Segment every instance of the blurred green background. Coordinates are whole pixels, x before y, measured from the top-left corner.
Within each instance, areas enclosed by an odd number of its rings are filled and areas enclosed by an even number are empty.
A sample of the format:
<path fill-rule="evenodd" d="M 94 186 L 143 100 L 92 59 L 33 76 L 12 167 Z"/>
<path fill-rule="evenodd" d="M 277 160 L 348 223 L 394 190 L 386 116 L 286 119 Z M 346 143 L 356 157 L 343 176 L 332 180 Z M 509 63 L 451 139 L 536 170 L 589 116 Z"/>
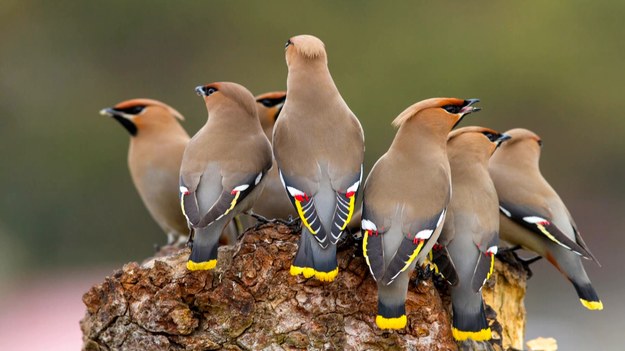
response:
<path fill-rule="evenodd" d="M 326 42 L 331 73 L 345 100 L 364 125 L 367 148 L 367 170 L 387 148 L 395 132 L 389 123 L 402 109 L 421 99 L 438 96 L 480 98 L 483 111 L 464 120 L 463 125 L 476 124 L 503 130 L 522 126 L 536 131 L 544 140 L 542 171 L 568 205 L 591 248 L 604 267 L 585 265 L 607 309 L 600 313 L 583 310 L 571 286 L 549 264 L 535 264 L 526 302 L 529 314 L 528 339 L 540 335 L 557 337 L 562 350 L 612 349 L 623 326 L 625 284 L 621 275 L 625 201 L 625 111 L 624 2 L 437 2 L 153 1 L 33 1 L 3 0 L 0 4 L 0 130 L 2 171 L 0 175 L 0 296 L 14 291 L 29 277 L 111 267 L 150 256 L 154 243 L 165 243 L 165 237 L 144 208 L 131 183 L 126 164 L 128 133 L 115 122 L 98 114 L 99 109 L 133 97 L 151 97 L 173 105 L 187 118 L 184 127 L 192 134 L 207 120 L 204 105 L 192 90 L 197 84 L 228 80 L 243 84 L 255 94 L 287 88 L 283 44 L 293 34 L 314 34 Z"/>

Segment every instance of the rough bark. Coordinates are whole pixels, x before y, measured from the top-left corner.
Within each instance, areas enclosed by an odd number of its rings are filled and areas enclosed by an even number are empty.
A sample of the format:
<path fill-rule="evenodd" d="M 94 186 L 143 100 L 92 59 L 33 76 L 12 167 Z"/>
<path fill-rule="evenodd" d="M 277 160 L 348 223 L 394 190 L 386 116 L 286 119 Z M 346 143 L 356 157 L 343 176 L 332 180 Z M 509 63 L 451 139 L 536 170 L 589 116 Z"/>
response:
<path fill-rule="evenodd" d="M 458 350 L 452 338 L 446 296 L 437 290 L 431 280 L 420 281 L 410 287 L 406 304 L 409 324 L 405 330 L 396 332 L 379 331 L 374 322 L 377 306 L 376 287 L 362 258 L 351 245 L 338 254 L 340 273 L 335 282 L 325 283 L 289 275 L 289 267 L 296 251 L 298 237 L 286 226 L 266 225 L 255 231 L 248 231 L 234 247 L 220 247 L 218 268 L 213 271 L 186 271 L 185 264 L 189 253 L 188 249 L 175 250 L 164 256 L 151 259 L 141 264 L 129 263 L 82 296 L 88 311 L 81 323 L 85 351 L 122 350 L 303 350 Z M 524 309 L 517 304 L 524 294 L 525 276 L 514 268 L 498 263 L 494 283 L 484 288 L 487 299 L 498 315 L 511 319 L 501 324 L 504 345 L 519 345 L 522 340 L 524 325 Z M 495 350 L 501 349 L 495 341 Z"/>

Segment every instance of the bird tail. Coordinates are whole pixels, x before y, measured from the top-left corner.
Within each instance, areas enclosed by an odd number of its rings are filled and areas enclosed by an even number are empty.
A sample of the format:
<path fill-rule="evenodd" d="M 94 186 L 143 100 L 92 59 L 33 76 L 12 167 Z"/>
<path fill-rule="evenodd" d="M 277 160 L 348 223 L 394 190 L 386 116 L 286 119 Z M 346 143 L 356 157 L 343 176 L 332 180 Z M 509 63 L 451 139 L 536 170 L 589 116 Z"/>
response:
<path fill-rule="evenodd" d="M 336 244 L 330 244 L 325 249 L 311 239 L 310 245 L 311 245 L 314 270 L 314 275 L 317 280 L 326 282 L 330 282 L 334 280 L 338 274 L 338 266 L 336 252 Z"/>
<path fill-rule="evenodd" d="M 187 263 L 187 269 L 191 271 L 202 270 L 210 270 L 216 268 L 218 253 L 219 242 L 222 227 L 217 222 L 204 228 L 196 228 L 190 257 Z"/>
<path fill-rule="evenodd" d="M 310 236 L 306 228 L 302 228 L 302 232 L 300 238 L 298 250 L 294 260 L 290 268 L 290 274 L 294 276 L 301 274 L 306 278 L 314 277 L 315 271 L 313 261 L 313 256 L 311 248 L 311 241 L 309 237 Z"/>
<path fill-rule="evenodd" d="M 459 307 L 453 306 L 452 335 L 458 341 L 463 341 L 469 339 L 477 341 L 486 341 L 492 338 L 491 330 L 487 321 L 483 303 L 480 300 L 479 309 L 474 311 L 470 311 L 463 307 Z"/>
<path fill-rule="evenodd" d="M 409 278 L 409 274 L 403 272 L 392 284 L 386 285 L 379 283 L 378 286 L 378 310 L 376 318 L 376 325 L 381 329 L 402 329 L 407 325 L 407 320 L 405 308 L 405 304 Z"/>
<path fill-rule="evenodd" d="M 295 258 L 290 268 L 290 274 L 295 276 L 301 274 L 306 278 L 314 277 L 321 281 L 330 282 L 334 280 L 338 274 L 338 267 L 336 255 L 336 245 L 330 244 L 325 249 L 321 247 L 309 232 L 307 228 L 303 228 L 300 240 L 300 244 Z"/>
<path fill-rule="evenodd" d="M 572 281 L 578 295 L 583 306 L 590 310 L 603 310 L 603 305 L 597 294 L 595 290 L 589 282 L 585 283 L 579 283 Z"/>

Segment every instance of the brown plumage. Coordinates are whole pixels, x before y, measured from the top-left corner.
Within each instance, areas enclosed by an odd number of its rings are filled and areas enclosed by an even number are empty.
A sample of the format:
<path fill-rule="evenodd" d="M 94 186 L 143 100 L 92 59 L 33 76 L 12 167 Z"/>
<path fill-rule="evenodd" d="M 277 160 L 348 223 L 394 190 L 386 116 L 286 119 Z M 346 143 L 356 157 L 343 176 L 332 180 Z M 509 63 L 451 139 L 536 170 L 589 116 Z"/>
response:
<path fill-rule="evenodd" d="M 590 310 L 601 310 L 603 306 L 586 273 L 581 262 L 581 257 L 597 261 L 589 250 L 563 201 L 542 175 L 539 168 L 539 161 L 542 142 L 539 136 L 526 129 L 518 128 L 505 132 L 511 136 L 511 140 L 503 144 L 499 151 L 494 154 L 489 163 L 489 170 L 498 194 L 501 213 L 500 220 L 501 224 L 500 233 L 501 238 L 515 245 L 520 245 L 546 258 L 572 282 L 583 305 Z"/>
<path fill-rule="evenodd" d="M 447 133 L 466 115 L 479 109 L 471 106 L 479 100 L 466 100 L 451 98 L 435 98 L 422 101 L 411 106 L 399 115 L 392 124 L 400 128 L 388 151 L 377 161 L 368 177 L 364 188 L 362 217 L 363 243 L 363 252 L 372 274 L 378 285 L 378 315 L 375 322 L 381 329 L 400 329 L 406 325 L 405 300 L 409 277 L 417 262 L 423 260 L 438 238 L 449 202 L 451 186 L 450 169 L 446 151 Z"/>
<path fill-rule="evenodd" d="M 288 68 L 287 89 L 287 98 L 276 124 L 273 137 L 274 155 L 289 196 L 304 224 L 298 253 L 291 268 L 291 274 L 302 274 L 306 277 L 315 276 L 318 280 L 332 281 L 338 272 L 336 257 L 336 244 L 353 215 L 355 207 L 355 196 L 360 184 L 364 154 L 364 136 L 360 123 L 342 98 L 329 72 L 324 44 L 318 38 L 308 35 L 299 35 L 288 40 L 285 54 Z"/>
<path fill-rule="evenodd" d="M 272 166 L 271 147 L 263 132 L 258 119 L 256 103 L 250 92 L 244 87 L 236 83 L 220 82 L 197 87 L 196 92 L 204 98 L 208 113 L 208 121 L 190 141 L 184 153 L 180 174 L 181 200 L 184 212 L 194 231 L 194 238 L 191 256 L 187 265 L 189 270 L 200 270 L 213 269 L 217 262 L 217 241 L 220 233 L 227 223 L 237 214 L 249 210 L 262 190 L 262 180 Z"/>
<path fill-rule="evenodd" d="M 128 156 L 128 164 L 133 182 L 142 200 L 152 217 L 168 236 L 168 243 L 183 240 L 188 234 L 188 228 L 184 217 L 180 209 L 178 197 L 178 176 L 183 152 L 189 140 L 189 136 L 176 119 L 183 120 L 182 115 L 170 106 L 159 101 L 148 99 L 132 99 L 120 103 L 110 108 L 103 109 L 101 113 L 112 117 L 124 126 L 131 135 Z"/>
<path fill-rule="evenodd" d="M 453 193 L 438 243 L 433 250 L 434 262 L 452 284 L 451 291 L 453 314 L 453 336 L 460 341 L 468 339 L 483 341 L 491 339 L 491 332 L 486 319 L 481 293 L 482 286 L 491 274 L 494 266 L 494 256 L 497 252 L 499 224 L 499 211 L 496 191 L 488 172 L 488 160 L 498 146 L 509 137 L 491 129 L 480 127 L 464 127 L 449 133 L 447 144 L 447 152 L 451 168 Z"/>
<path fill-rule="evenodd" d="M 293 207 L 281 182 L 279 176 L 278 168 L 274 160 L 274 165 L 267 175 L 262 193 L 252 208 L 252 212 L 267 218 L 272 218 L 287 219 L 290 217 L 297 218 L 297 213 Z M 274 126 L 287 96 L 285 91 L 278 92 L 271 92 L 262 94 L 255 97 L 257 103 L 258 115 L 261 125 L 267 137 L 271 141 Z"/>

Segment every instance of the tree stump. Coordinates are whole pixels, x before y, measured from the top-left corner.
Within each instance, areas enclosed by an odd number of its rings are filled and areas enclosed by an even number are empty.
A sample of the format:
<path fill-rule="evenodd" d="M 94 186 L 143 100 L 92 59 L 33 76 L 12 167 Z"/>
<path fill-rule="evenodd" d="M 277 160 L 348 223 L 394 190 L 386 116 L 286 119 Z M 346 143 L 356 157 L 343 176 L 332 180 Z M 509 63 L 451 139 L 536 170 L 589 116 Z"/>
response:
<path fill-rule="evenodd" d="M 167 255 L 150 259 L 141 264 L 131 262 L 92 288 L 82 297 L 88 311 L 81 322 L 85 351 L 124 350 L 399 350 L 458 350 L 452 336 L 446 294 L 441 295 L 430 279 L 412 284 L 409 290 L 406 305 L 408 324 L 405 330 L 393 332 L 379 330 L 375 324 L 377 304 L 376 286 L 360 253 L 351 245 L 338 253 L 340 272 L 335 282 L 326 283 L 289 275 L 289 268 L 296 251 L 298 237 L 286 225 L 268 225 L 246 232 L 236 246 L 219 248 L 219 264 L 214 271 L 187 271 L 185 265 L 189 253 L 188 249 L 175 250 Z M 492 284 L 483 289 L 495 313 L 507 319 L 494 326 L 499 340 L 494 341 L 495 350 L 501 350 L 501 340 L 505 347 L 521 345 L 525 321 L 522 299 L 525 291 L 525 277 L 518 268 L 498 263 Z"/>

